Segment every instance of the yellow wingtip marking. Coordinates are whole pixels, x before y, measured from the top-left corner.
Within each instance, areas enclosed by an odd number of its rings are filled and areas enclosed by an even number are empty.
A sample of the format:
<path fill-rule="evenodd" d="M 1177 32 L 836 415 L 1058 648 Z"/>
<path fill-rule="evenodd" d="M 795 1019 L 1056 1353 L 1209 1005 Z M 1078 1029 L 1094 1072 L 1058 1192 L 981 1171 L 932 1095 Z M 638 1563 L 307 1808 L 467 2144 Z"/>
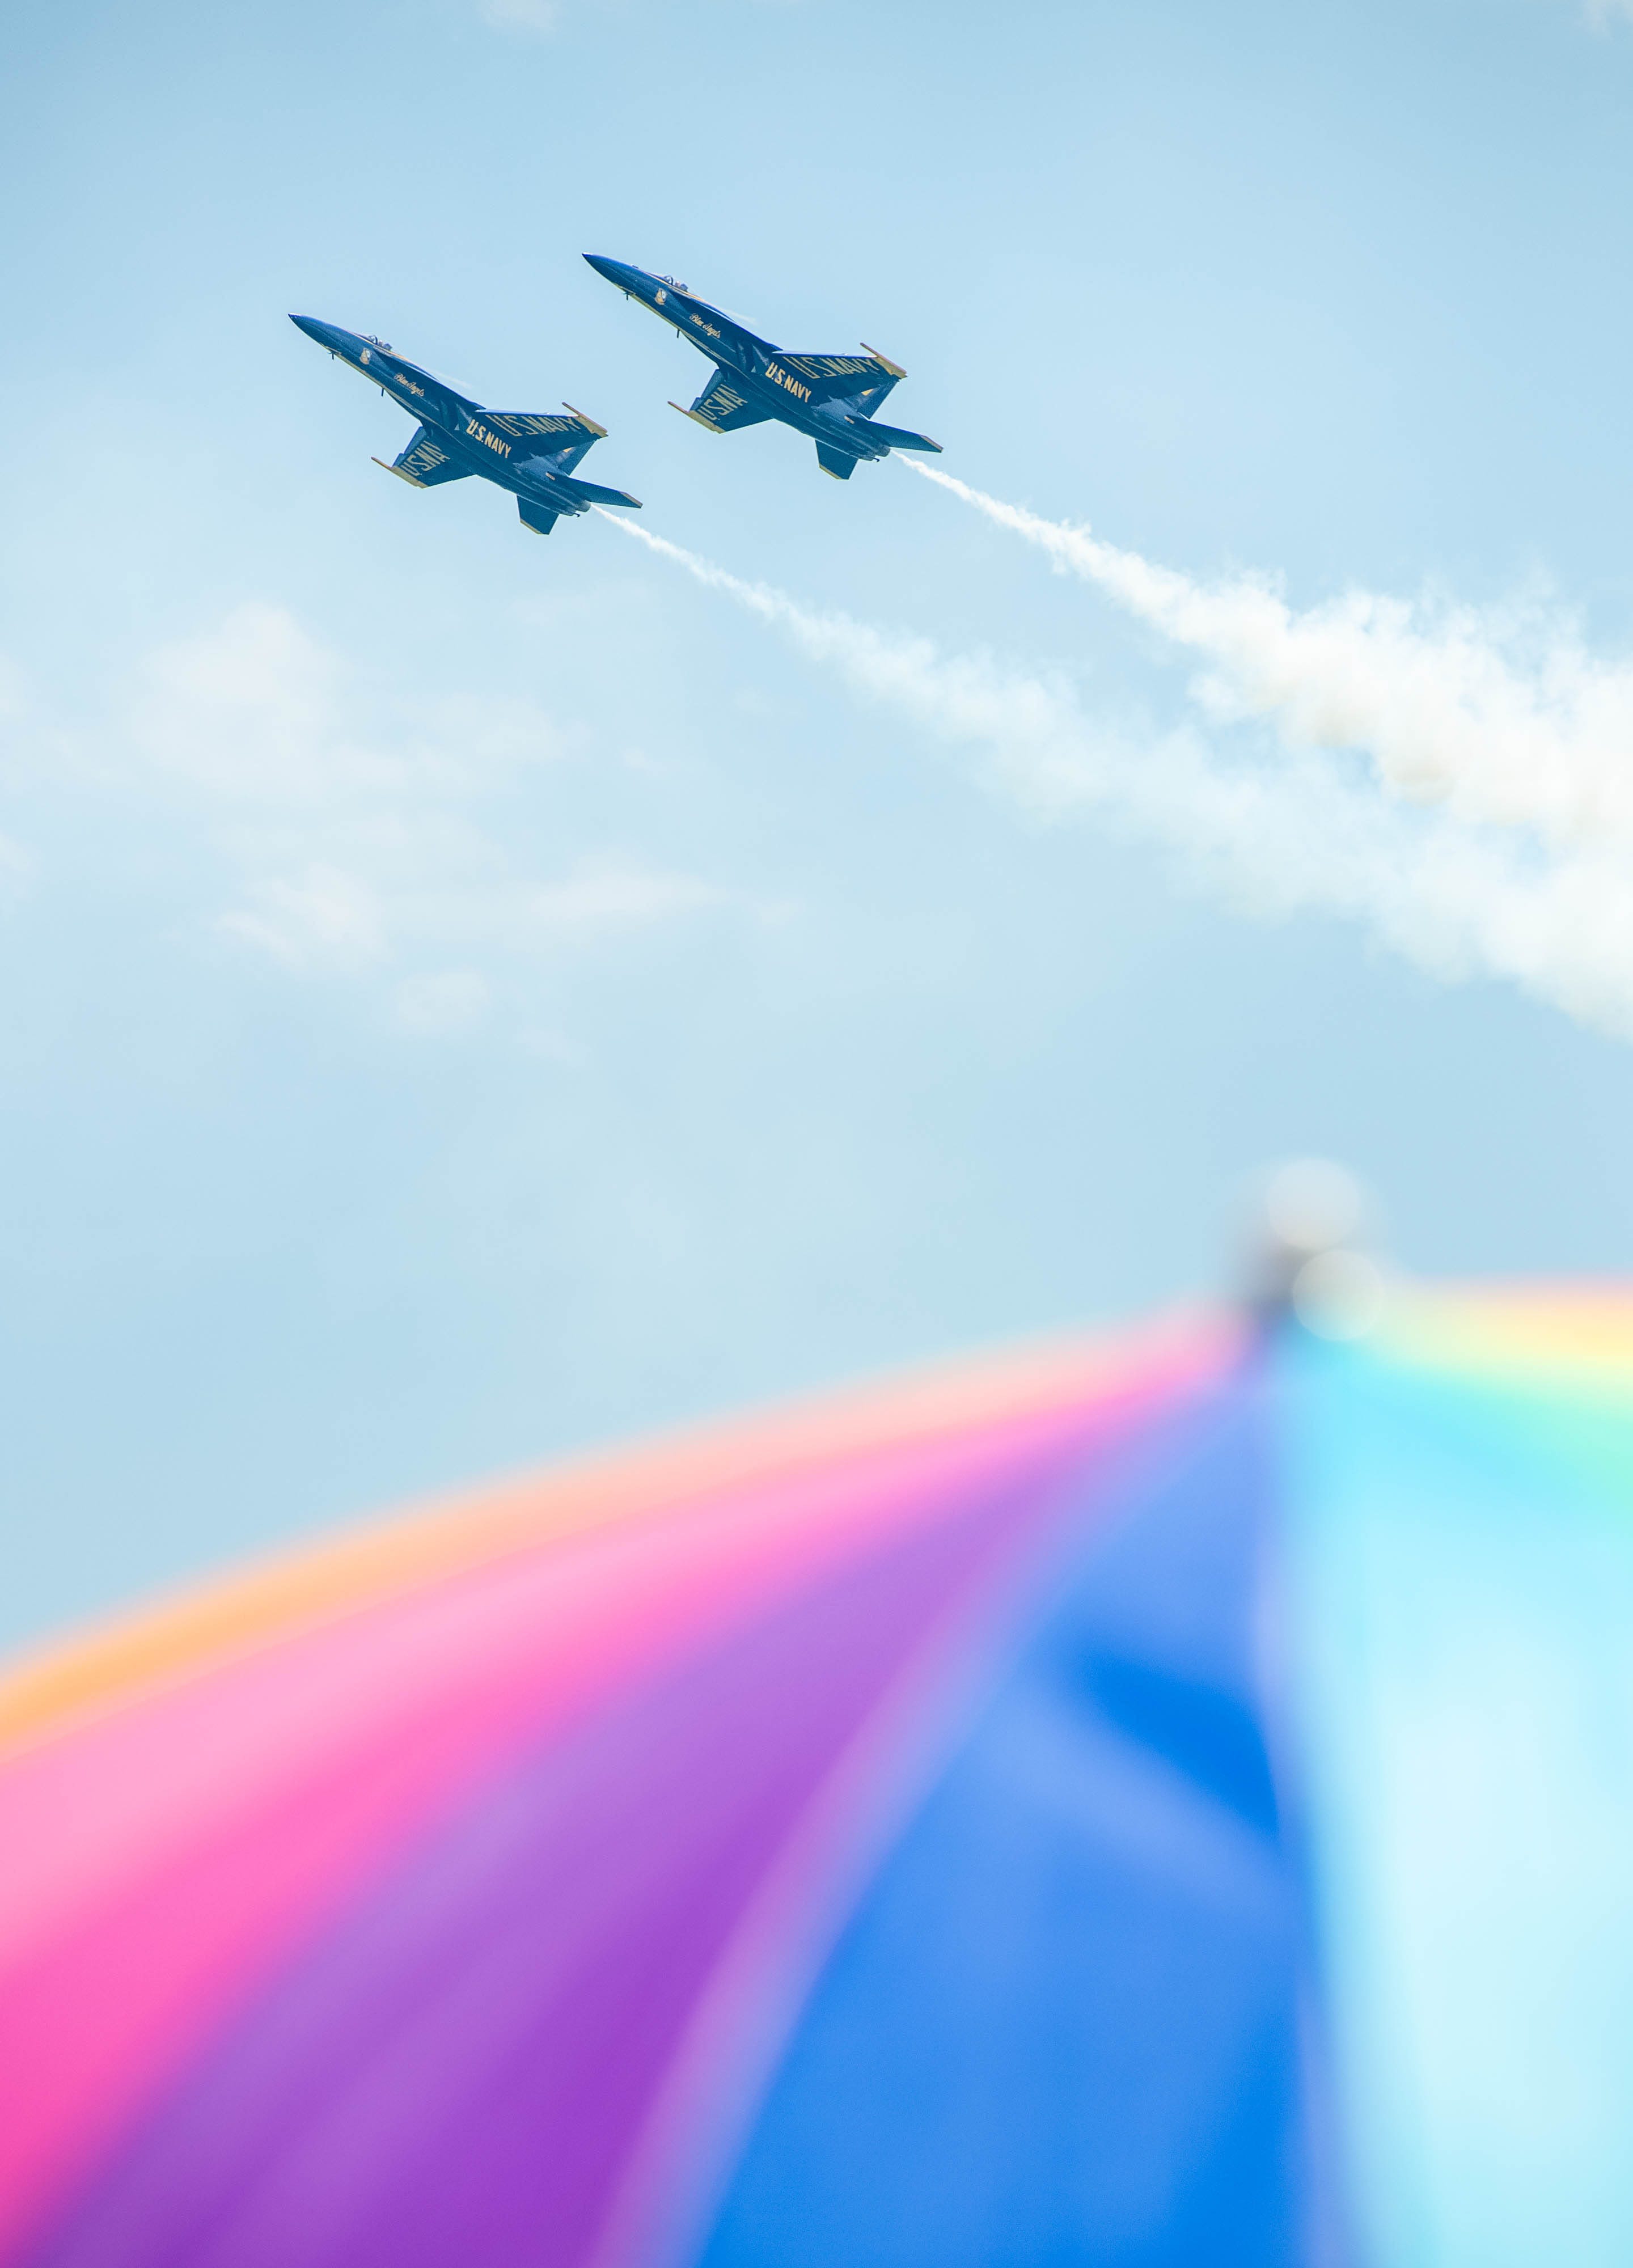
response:
<path fill-rule="evenodd" d="M 415 477 L 399 467 L 377 458 L 371 460 L 416 489 L 423 490 L 427 484 Z"/>
<path fill-rule="evenodd" d="M 864 350 L 878 361 L 887 372 L 899 380 L 905 379 L 908 374 L 905 370 L 867 342 L 862 342 Z"/>
<path fill-rule="evenodd" d="M 693 410 L 670 401 L 668 406 L 698 423 L 703 429 L 717 435 L 721 433 L 722 429 L 712 422 Z"/>
<path fill-rule="evenodd" d="M 564 402 L 563 406 L 592 432 L 599 438 L 607 438 L 607 430 L 585 413 Z"/>

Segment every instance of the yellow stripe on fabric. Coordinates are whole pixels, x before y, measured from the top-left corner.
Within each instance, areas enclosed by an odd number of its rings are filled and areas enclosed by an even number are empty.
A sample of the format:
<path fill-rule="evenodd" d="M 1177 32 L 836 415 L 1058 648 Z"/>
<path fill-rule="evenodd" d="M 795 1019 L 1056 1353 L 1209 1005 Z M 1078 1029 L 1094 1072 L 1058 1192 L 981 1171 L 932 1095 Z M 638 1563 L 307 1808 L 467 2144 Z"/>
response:
<path fill-rule="evenodd" d="M 1593 1394 L 1624 1392 L 1633 1378 L 1633 1292 L 1624 1285 L 1600 1286 L 1563 1284 L 1521 1289 L 1506 1285 L 1429 1292 L 1410 1288 L 1393 1299 L 1379 1341 L 1383 1352 L 1431 1367 L 1520 1373 L 1531 1385 Z"/>
<path fill-rule="evenodd" d="M 1182 1315 L 1133 1335 L 1068 1341 L 991 1355 L 576 1462 L 265 1560 L 22 1659 L 0 1681 L 0 1752 L 55 1734 L 142 1691 L 199 1673 L 224 1658 L 510 1554 L 534 1550 L 600 1525 L 674 1512 L 712 1492 L 760 1484 L 818 1464 L 918 1440 L 975 1431 L 1080 1399 L 1086 1406 L 1138 1383 L 1142 1373 L 1186 1358 L 1225 1359 L 1236 1339 L 1228 1322 Z"/>

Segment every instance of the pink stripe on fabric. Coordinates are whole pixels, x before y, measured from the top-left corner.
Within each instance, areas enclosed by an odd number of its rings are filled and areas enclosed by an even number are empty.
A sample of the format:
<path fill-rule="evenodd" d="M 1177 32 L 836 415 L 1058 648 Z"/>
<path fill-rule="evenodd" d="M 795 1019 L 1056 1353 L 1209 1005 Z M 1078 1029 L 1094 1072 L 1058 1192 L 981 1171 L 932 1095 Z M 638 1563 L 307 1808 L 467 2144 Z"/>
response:
<path fill-rule="evenodd" d="M 531 1748 L 385 1873 L 215 2036 L 26 2260 L 33 2268 L 445 2268 L 449 2261 L 579 2260 L 679 2030 L 746 1901 L 851 1730 L 955 1594 L 978 1585 L 980 1566 L 1065 1491 L 1082 1460 L 1067 1451 L 973 1492 L 956 1515 L 910 1526 L 803 1583 L 753 1617 Z"/>
<path fill-rule="evenodd" d="M 1118 1395 L 1028 1413 L 982 1432 L 871 1451 L 765 1484 L 720 1492 L 614 1528 L 581 1531 L 414 1592 L 401 1593 L 216 1665 L 202 1676 L 157 1691 L 0 1763 L 0 1820 L 9 1851 L 0 1889 L 0 1976 L 25 1956 L 39 1933 L 60 1931 L 85 1900 L 116 1895 L 120 1875 L 143 1864 L 144 1847 L 186 1830 L 192 1813 L 218 1799 L 242 1806 L 263 1771 L 288 1779 L 313 1755 L 329 1752 L 342 1711 L 364 1739 L 372 1716 L 401 1706 L 390 1676 L 463 1680 L 473 1660 L 482 1668 L 490 1616 L 532 1631 L 535 1583 L 561 1589 L 561 1612 L 571 1616 L 576 1583 L 617 1598 L 622 1569 L 631 1568 L 631 1602 L 694 1543 L 728 1550 L 738 1535 L 770 1565 L 781 1537 L 803 1549 L 802 1530 L 827 1526 L 848 1546 L 855 1531 L 907 1514 L 933 1515 L 922 1493 L 1062 1435 L 1112 1428 L 1205 1368 L 1193 1356 L 1144 1374 Z"/>
<path fill-rule="evenodd" d="M 938 1513 L 994 1472 L 1092 1440 L 1171 1389 L 1180 1365 L 1114 1401 L 1006 1425 L 989 1437 L 852 1462 L 773 1491 L 755 1490 L 651 1525 L 531 1556 L 259 1654 L 22 1758 L 0 1782 L 0 1831 L 26 1863 L 6 1903 L 14 1967 L 0 1994 L 0 2024 L 31 2073 L 27 2096 L 0 2140 L 0 2251 L 261 1975 L 477 1776 L 612 1685 L 665 1659 L 879 1535 Z"/>

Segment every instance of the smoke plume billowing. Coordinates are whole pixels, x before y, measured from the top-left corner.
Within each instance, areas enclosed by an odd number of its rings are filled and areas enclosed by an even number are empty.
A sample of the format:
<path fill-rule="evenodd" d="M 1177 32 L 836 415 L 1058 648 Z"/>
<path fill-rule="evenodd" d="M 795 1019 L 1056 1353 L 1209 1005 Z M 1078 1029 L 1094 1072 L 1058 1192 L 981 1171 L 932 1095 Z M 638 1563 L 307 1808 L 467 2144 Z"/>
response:
<path fill-rule="evenodd" d="M 1322 644 L 1268 592 L 1206 593 L 1179 577 L 932 474 L 933 477 L 1137 607 L 1149 619 L 1246 674 L 1250 657 L 1282 658 L 1281 697 L 1289 754 L 1268 765 L 1227 762 L 1190 731 L 1136 741 L 1083 715 L 1070 680 L 1009 668 L 983 654 L 947 653 L 929 639 L 878 630 L 838 613 L 810 610 L 773 587 L 745 580 L 625 519 L 622 531 L 786 635 L 805 653 L 937 739 L 970 750 L 990 783 L 1043 813 L 1092 808 L 1113 826 L 1166 848 L 1195 877 L 1251 910 L 1277 916 L 1320 908 L 1364 920 L 1394 948 L 1439 976 L 1498 975 L 1594 1025 L 1633 1038 L 1633 890 L 1612 828 L 1594 843 L 1586 826 L 1560 827 L 1558 845 L 1466 823 L 1466 803 L 1449 795 L 1439 811 L 1403 807 L 1323 753 L 1323 743 L 1356 738 L 1320 708 L 1311 655 Z M 1409 728 L 1403 682 L 1369 691 L 1363 668 L 1357 701 Z M 1337 637 L 1338 652 L 1367 650 L 1365 623 Z M 1385 642 L 1387 659 L 1412 652 L 1410 626 Z"/>
<path fill-rule="evenodd" d="M 1569 624 L 1534 608 L 1431 608 L 1360 591 L 1303 612 L 1292 610 L 1264 580 L 1239 576 L 1206 585 L 1096 538 L 1088 529 L 1055 522 L 990 497 L 931 466 L 910 468 L 1044 551 L 1057 564 L 1078 573 L 1173 642 L 1206 658 L 1216 672 L 1198 690 L 1217 716 L 1267 718 L 1289 747 L 1359 748 L 1370 757 L 1383 790 L 1413 802 L 1439 804 L 1465 822 L 1523 828 L 1552 848 L 1633 846 L 1633 666 L 1595 661 Z"/>

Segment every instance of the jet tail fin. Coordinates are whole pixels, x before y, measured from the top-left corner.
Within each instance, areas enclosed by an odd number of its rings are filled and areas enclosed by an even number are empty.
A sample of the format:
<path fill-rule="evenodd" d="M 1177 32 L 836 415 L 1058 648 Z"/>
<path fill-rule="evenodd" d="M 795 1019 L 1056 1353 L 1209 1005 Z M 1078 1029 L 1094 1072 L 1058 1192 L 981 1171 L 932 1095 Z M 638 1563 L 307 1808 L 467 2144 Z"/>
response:
<path fill-rule="evenodd" d="M 559 514 L 527 499 L 519 497 L 518 504 L 519 516 L 524 525 L 533 531 L 543 534 L 548 534 L 556 523 Z"/>
<path fill-rule="evenodd" d="M 820 466 L 824 472 L 839 480 L 849 480 L 858 460 L 845 451 L 818 443 L 816 452 Z"/>

